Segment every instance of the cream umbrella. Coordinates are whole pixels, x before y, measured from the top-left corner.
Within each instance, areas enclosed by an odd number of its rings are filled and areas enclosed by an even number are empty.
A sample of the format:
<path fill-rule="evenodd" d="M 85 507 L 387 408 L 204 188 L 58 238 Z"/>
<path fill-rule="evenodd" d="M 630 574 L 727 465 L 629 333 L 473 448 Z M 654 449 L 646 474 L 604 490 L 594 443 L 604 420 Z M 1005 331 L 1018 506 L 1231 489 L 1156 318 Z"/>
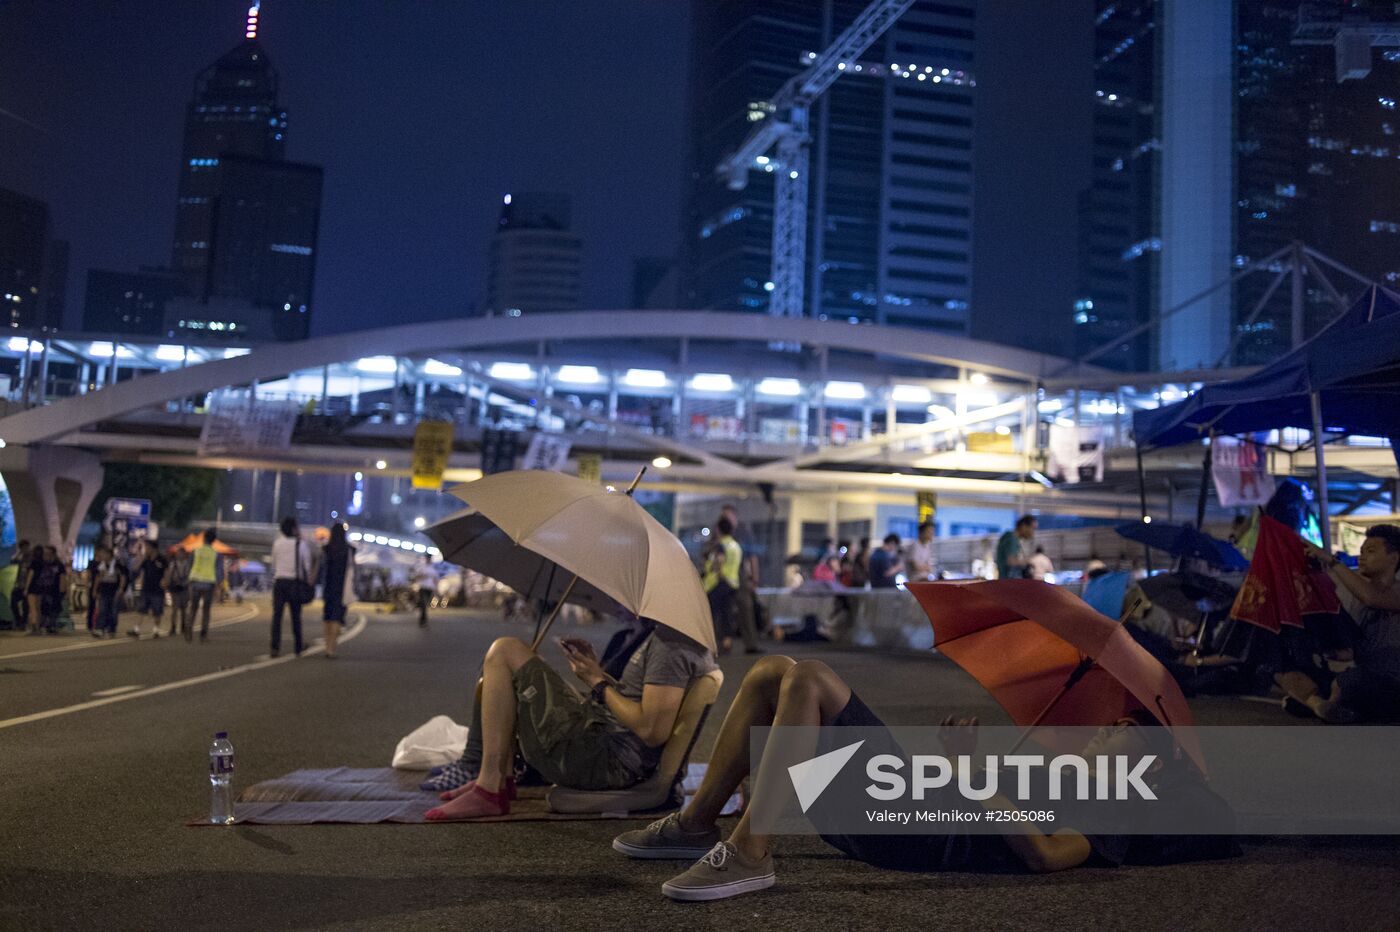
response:
<path fill-rule="evenodd" d="M 522 548 L 552 562 L 608 596 L 629 611 L 673 629 L 715 652 L 716 644 L 708 602 L 693 564 L 680 541 L 624 492 L 610 491 L 596 484 L 556 472 L 530 470 L 499 473 L 450 490 Z M 463 516 L 455 516 L 433 526 L 442 534 L 449 522 L 465 520 Z M 572 600 L 570 589 L 565 589 L 559 603 Z M 548 627 L 548 621 L 535 640 L 537 646 Z"/>

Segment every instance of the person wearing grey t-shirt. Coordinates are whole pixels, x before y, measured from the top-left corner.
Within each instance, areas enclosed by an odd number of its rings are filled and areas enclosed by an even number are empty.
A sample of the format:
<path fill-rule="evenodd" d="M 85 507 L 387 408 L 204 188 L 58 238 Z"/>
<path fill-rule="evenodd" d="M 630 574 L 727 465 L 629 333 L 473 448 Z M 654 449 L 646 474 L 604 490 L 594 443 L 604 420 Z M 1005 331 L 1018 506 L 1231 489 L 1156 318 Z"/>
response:
<path fill-rule="evenodd" d="M 425 814 L 429 821 L 459 821 L 507 814 L 514 794 L 514 748 L 548 782 L 579 789 L 619 789 L 636 784 L 654 772 L 690 682 L 717 668 L 713 655 L 707 648 L 669 628 L 658 625 L 635 650 L 619 678 L 613 679 L 602 669 L 590 643 L 578 638 L 557 639 L 571 669 L 589 690 L 584 698 L 523 641 L 508 637 L 497 639 L 488 650 L 483 668 L 481 695 L 474 710 L 467 751 L 480 747 L 480 764 L 474 780 L 442 794 L 446 802 Z"/>

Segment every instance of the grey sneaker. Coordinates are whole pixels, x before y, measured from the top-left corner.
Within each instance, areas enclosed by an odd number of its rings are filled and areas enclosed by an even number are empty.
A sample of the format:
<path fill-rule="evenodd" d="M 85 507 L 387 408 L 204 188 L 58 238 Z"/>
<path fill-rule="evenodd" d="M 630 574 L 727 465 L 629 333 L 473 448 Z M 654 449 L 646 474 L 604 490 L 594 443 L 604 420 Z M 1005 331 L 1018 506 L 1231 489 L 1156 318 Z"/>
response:
<path fill-rule="evenodd" d="M 613 840 L 612 847 L 617 851 L 636 859 L 671 859 L 690 860 L 705 856 L 721 839 L 717 827 L 701 832 L 689 832 L 679 825 L 679 811 L 654 821 L 645 828 L 622 833 Z"/>
<path fill-rule="evenodd" d="M 662 893 L 671 899 L 681 901 L 708 901 L 726 898 L 769 888 L 776 882 L 772 854 L 766 854 L 759 860 L 748 860 L 731 844 L 721 841 L 686 871 L 662 885 Z"/>

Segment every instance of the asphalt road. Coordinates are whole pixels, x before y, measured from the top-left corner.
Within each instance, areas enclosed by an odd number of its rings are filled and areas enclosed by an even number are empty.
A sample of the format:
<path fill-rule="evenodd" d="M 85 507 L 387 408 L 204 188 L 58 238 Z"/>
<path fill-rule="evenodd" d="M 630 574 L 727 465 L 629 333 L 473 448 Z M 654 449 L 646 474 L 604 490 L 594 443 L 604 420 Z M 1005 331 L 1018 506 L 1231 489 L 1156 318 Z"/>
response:
<path fill-rule="evenodd" d="M 208 811 L 207 748 L 212 731 L 228 730 L 235 745 L 240 786 L 309 766 L 386 766 L 397 739 L 435 713 L 467 719 L 468 690 L 485 647 L 496 635 L 529 633 L 486 615 L 442 614 L 423 630 L 411 616 L 361 613 L 367 622 L 335 662 L 317 655 L 267 662 L 266 610 L 228 606 L 208 645 L 166 640 L 99 644 L 85 637 L 0 638 L 0 929 L 245 929 L 944 928 L 1021 928 L 1070 927 L 1208 929 L 1396 928 L 1394 884 L 1400 873 L 1400 845 L 1392 840 L 1250 842 L 1244 858 L 1166 868 L 1081 869 L 1047 877 L 890 873 L 848 861 L 816 839 L 781 839 L 778 886 L 765 893 L 714 904 L 676 905 L 660 897 L 659 886 L 679 865 L 624 861 L 607 846 L 621 822 L 190 828 L 183 823 Z M 892 723 L 925 724 L 948 711 L 969 710 L 991 723 L 1006 721 L 975 684 L 948 662 L 929 656 L 809 647 L 787 651 L 829 661 Z M 1192 702 L 1201 721 L 1278 721 L 1275 711 L 1228 699 Z M 726 704 L 748 663 L 740 656 L 726 659 Z M 721 715 L 715 714 L 696 752 L 705 758 Z M 599 628 L 570 632 L 604 638 Z"/>

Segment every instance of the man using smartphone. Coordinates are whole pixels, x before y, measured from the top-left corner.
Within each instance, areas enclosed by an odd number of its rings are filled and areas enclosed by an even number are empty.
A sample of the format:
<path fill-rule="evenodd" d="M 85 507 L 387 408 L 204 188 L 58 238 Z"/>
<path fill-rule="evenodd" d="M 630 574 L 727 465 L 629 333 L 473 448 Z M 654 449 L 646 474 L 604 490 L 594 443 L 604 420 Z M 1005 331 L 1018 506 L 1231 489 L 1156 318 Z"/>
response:
<path fill-rule="evenodd" d="M 577 789 L 619 789 L 639 783 L 655 770 L 690 681 L 717 668 L 711 651 L 675 630 L 658 625 L 635 650 L 619 678 L 611 678 L 602 668 L 591 644 L 580 638 L 556 639 L 571 670 L 588 691 L 582 695 L 522 641 L 509 637 L 497 639 L 485 655 L 480 698 L 475 705 L 465 758 L 482 761 L 474 780 L 442 794 L 446 802 L 425 814 L 430 821 L 466 820 L 508 814 L 514 790 L 514 756 L 517 743 L 522 757 L 549 782 Z"/>

